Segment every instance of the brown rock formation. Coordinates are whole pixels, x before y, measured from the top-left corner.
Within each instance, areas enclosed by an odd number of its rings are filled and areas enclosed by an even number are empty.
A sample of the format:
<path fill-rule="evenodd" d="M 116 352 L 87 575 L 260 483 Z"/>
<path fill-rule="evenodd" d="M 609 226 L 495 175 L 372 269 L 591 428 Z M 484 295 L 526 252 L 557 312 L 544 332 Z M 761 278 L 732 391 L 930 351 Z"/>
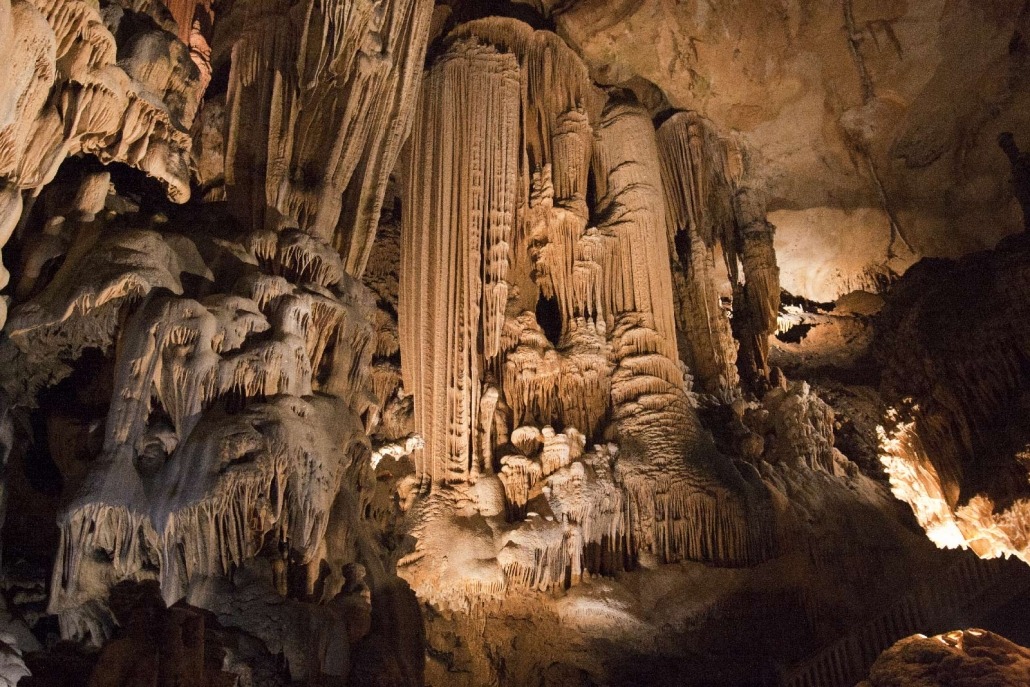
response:
<path fill-rule="evenodd" d="M 410 125 L 433 5 L 426 0 L 395 0 L 386 4 L 280 0 L 274 2 L 236 3 L 226 22 L 236 30 L 222 41 L 231 47 L 231 67 L 226 105 L 225 177 L 229 204 L 239 221 L 255 229 L 295 227 L 334 246 L 341 253 L 348 273 L 361 274 L 371 250 L 387 180 Z"/>
<path fill-rule="evenodd" d="M 427 505 L 415 524 L 421 544 L 406 573 L 418 589 L 442 542 L 429 532 L 444 517 L 477 543 L 461 560 L 464 568 L 432 573 L 437 594 L 497 593 L 513 582 L 543 588 L 579 578 L 591 564 L 583 558 L 584 546 L 610 548 L 631 560 L 643 552 L 665 562 L 691 558 L 740 563 L 762 559 L 772 547 L 760 515 L 763 500 L 706 441 L 687 395 L 677 354 L 665 193 L 705 193 L 705 183 L 681 175 L 663 182 L 654 127 L 643 110 L 620 94 L 607 97 L 590 84 L 583 66 L 557 37 L 509 19 L 466 23 L 447 37 L 447 48 L 428 73 L 404 177 L 400 320 L 401 352 L 407 387 L 414 392 L 415 430 L 426 438 L 415 464 Z M 723 336 L 702 343 L 701 375 L 711 377 L 709 359 L 724 361 L 713 382 L 718 389 L 733 389 L 736 381 L 728 322 L 720 310 L 705 320 L 706 305 L 686 311 L 687 340 L 700 339 L 714 325 Z M 585 498 L 569 488 L 586 478 L 622 495 L 595 512 L 589 496 L 575 515 L 566 500 Z M 619 444 L 613 472 L 598 470 L 575 437 L 591 440 L 604 436 Z M 498 552 L 486 524 L 501 511 L 514 520 L 508 544 Z M 498 510 L 480 482 L 499 480 L 503 486 L 505 506 Z M 480 413 L 508 409 L 496 431 Z M 690 272 L 699 293 L 712 277 Z M 539 520 L 541 508 L 569 517 Z M 553 453 L 547 436 L 561 441 L 561 453 Z M 438 586 L 445 580 L 461 591 L 447 592 Z M 729 187 L 721 196 L 731 214 Z M 693 163 L 702 169 L 704 150 Z"/>
<path fill-rule="evenodd" d="M 861 682 L 858 687 L 943 687 L 947 685 L 996 685 L 1003 687 L 1022 685 L 1030 681 L 1030 651 L 986 630 L 968 629 L 930 637 L 916 635 L 900 641 L 881 655 L 873 666 L 868 681 Z"/>
<path fill-rule="evenodd" d="M 883 459 L 896 495 L 912 505 L 920 522 L 939 546 L 968 546 L 985 558 L 1011 553 L 1027 560 L 1027 530 L 1023 523 L 1028 501 L 1026 454 L 1029 437 L 1021 418 L 1030 386 L 1025 362 L 1030 354 L 1030 339 L 1022 323 L 1027 321 L 1025 294 L 1030 290 L 1026 275 L 1030 253 L 1025 235 L 1009 239 L 994 252 L 975 254 L 957 262 L 938 262 L 918 265 L 900 282 L 884 312 L 879 353 L 884 362 L 884 382 L 892 398 L 905 399 L 882 436 Z"/>
<path fill-rule="evenodd" d="M 6 242 L 22 216 L 26 197 L 30 203 L 55 176 L 61 163 L 70 155 L 91 154 L 105 162 L 118 161 L 135 167 L 160 180 L 172 201 L 183 203 L 189 196 L 188 157 L 191 143 L 188 134 L 204 88 L 184 44 L 157 30 L 132 37 L 130 53 L 117 60 L 115 39 L 95 5 L 82 0 L 29 2 L 5 0 L 0 6 L 0 55 L 11 71 L 0 92 L 0 209 L 0 248 Z M 121 12 L 109 15 L 116 31 Z M 7 270 L 0 272 L 0 284 L 7 285 Z"/>

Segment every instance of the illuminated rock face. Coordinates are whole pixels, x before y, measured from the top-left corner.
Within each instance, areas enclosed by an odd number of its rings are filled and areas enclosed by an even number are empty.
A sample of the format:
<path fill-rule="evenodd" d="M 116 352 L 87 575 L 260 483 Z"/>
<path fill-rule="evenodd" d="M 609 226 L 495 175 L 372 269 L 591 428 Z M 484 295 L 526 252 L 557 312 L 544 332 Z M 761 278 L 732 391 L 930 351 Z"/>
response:
<path fill-rule="evenodd" d="M 921 265 L 902 279 L 884 316 L 887 335 L 881 336 L 879 354 L 885 362 L 885 381 L 895 398 L 907 398 L 882 436 L 883 460 L 896 495 L 911 504 L 920 523 L 939 546 L 967 546 L 984 558 L 1013 554 L 1030 563 L 1026 517 L 1030 503 L 1027 457 L 1030 440 L 1022 415 L 1030 396 L 1026 361 L 1030 352 L 1030 337 L 1026 333 L 1028 280 L 1027 269 L 1030 259 L 1026 235 L 1011 238 L 994 252 L 972 255 L 960 261 Z"/>

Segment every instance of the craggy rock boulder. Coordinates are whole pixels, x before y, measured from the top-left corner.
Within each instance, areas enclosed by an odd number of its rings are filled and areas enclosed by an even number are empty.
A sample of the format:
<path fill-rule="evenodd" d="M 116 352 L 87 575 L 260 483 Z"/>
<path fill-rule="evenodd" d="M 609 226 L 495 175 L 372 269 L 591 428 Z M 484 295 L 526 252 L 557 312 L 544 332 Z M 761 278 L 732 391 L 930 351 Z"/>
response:
<path fill-rule="evenodd" d="M 1030 683 L 1030 650 L 991 632 L 977 629 L 967 629 L 930 637 L 915 635 L 902 640 L 882 653 L 873 666 L 868 680 L 860 683 L 858 687 L 1021 687 Z"/>

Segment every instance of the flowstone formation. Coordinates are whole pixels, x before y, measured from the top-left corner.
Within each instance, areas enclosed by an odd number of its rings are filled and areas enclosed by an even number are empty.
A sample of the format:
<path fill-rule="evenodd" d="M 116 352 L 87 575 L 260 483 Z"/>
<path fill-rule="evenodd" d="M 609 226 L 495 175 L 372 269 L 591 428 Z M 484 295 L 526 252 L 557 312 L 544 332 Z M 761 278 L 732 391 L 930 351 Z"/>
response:
<path fill-rule="evenodd" d="M 207 136 L 209 159 L 225 149 L 224 192 L 231 212 L 243 177 L 232 172 L 236 155 L 262 158 L 299 185 L 315 177 L 336 182 L 298 194 L 279 176 L 269 181 L 287 200 L 270 193 L 267 206 L 277 219 L 253 223 L 218 208 L 154 209 L 163 202 L 148 186 L 132 199 L 133 178 L 78 162 L 45 190 L 65 156 L 89 152 L 101 161 L 127 162 L 162 180 L 168 201 L 182 203 L 189 197 L 190 162 L 209 166 L 203 155 L 190 155 L 190 130 L 207 80 L 169 27 L 164 7 L 79 3 L 35 7 L 16 2 L 21 34 L 40 43 L 37 70 L 56 59 L 65 103 L 52 113 L 30 96 L 55 84 L 30 74 L 5 140 L 11 160 L 10 193 L 35 199 L 43 189 L 42 214 L 18 204 L 5 208 L 4 225 L 46 226 L 21 245 L 16 306 L 4 332 L 3 408 L 34 405 L 36 393 L 72 376 L 107 374 L 111 396 L 87 429 L 77 430 L 87 445 L 86 467 L 64 473 L 67 485 L 48 611 L 58 617 L 62 636 L 101 645 L 121 622 L 112 612 L 110 592 L 117 584 L 156 582 L 167 605 L 185 599 L 219 613 L 224 610 L 208 590 L 216 579 L 232 577 L 257 604 L 278 609 L 279 618 L 248 623 L 246 609 L 237 608 L 231 621 L 287 655 L 288 667 L 274 671 L 303 681 L 379 673 L 382 655 L 394 655 L 393 675 L 417 685 L 422 661 L 419 653 L 373 652 L 361 660 L 358 644 L 418 636 L 418 620 L 382 639 L 377 628 L 409 603 L 402 583 L 383 570 L 378 544 L 361 523 L 374 486 L 369 437 L 380 417 L 369 376 L 374 345 L 374 296 L 360 281 L 393 158 L 407 128 L 405 96 L 420 72 L 431 4 L 399 1 L 391 9 L 316 2 L 240 7 L 242 30 L 222 40 L 233 56 L 217 54 L 215 64 L 230 73 L 225 137 Z M 271 105 L 274 119 L 335 116 L 342 131 L 335 145 L 297 135 L 312 125 L 293 121 L 268 155 L 268 141 L 243 140 L 260 108 Z M 265 93 L 285 69 L 302 71 L 293 106 Z M 296 45 L 295 36 L 307 36 L 311 44 L 271 55 L 260 46 L 268 33 L 273 44 Z M 98 684 L 117 683 L 118 669 L 100 657 Z M 85 86 L 108 98 L 69 109 Z M 356 179 L 348 215 L 340 221 L 339 205 L 352 175 Z M 371 93 L 372 83 L 383 87 L 383 96 L 358 104 L 351 91 Z M 98 368 L 83 367 L 83 355 L 105 360 Z M 26 127 L 38 119 L 60 134 Z M 335 195 L 338 209 L 315 222 L 314 210 L 331 211 Z M 216 117 L 199 119 L 198 139 Z M 299 15 L 307 17 L 305 26 L 279 21 Z M 149 83 L 163 86 L 144 98 L 140 89 Z M 358 114 L 368 135 L 354 131 Z M 263 218 L 266 201 L 252 205 Z"/>
<path fill-rule="evenodd" d="M 1025 406 L 1025 336 L 991 304 L 1023 313 L 1025 241 L 960 265 L 924 264 L 883 297 L 863 293 L 822 305 L 783 292 L 763 161 L 747 138 L 692 109 L 675 109 L 657 85 L 635 76 L 613 85 L 542 16 L 524 7 L 422 0 L 0 0 L 0 55 L 12 69 L 0 88 L 0 245 L 5 249 L 0 344 L 0 450 L 4 552 L 0 589 L 0 685 L 172 684 L 241 685 L 812 684 L 812 675 L 851 685 L 901 635 L 976 620 L 1030 584 L 1009 568 L 933 547 L 919 527 L 962 537 L 981 555 L 1026 549 L 1018 528 L 1027 476 L 1006 461 L 1026 446 L 1013 409 Z M 875 430 L 885 403 L 913 397 L 913 421 L 885 434 L 892 485 L 876 465 Z M 1008 448 L 981 462 L 989 436 L 1004 428 Z M 867 349 L 882 363 L 882 390 L 870 386 Z M 994 524 L 963 515 L 986 498 Z M 889 489 L 917 505 L 916 522 Z M 986 343 L 948 316 L 988 332 Z"/>

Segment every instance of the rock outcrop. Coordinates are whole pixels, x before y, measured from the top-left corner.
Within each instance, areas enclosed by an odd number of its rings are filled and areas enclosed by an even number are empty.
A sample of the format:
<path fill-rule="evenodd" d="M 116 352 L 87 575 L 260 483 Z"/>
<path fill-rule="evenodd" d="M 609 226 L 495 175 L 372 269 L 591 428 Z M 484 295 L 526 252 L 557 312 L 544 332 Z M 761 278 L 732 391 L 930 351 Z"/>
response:
<path fill-rule="evenodd" d="M 1030 332 L 1026 331 L 1027 266 L 1030 261 L 1030 243 L 1026 234 L 1007 239 L 995 251 L 971 255 L 957 262 L 929 262 L 915 267 L 895 288 L 883 314 L 883 332 L 878 341 L 886 389 L 899 404 L 882 435 L 882 458 L 896 495 L 911 505 L 920 523 L 938 545 L 968 547 L 984 558 L 1015 554 L 1028 562 L 1026 515 L 1030 497 L 1026 462 L 1030 437 L 1022 417 L 1030 397 L 1026 360 L 1030 357 Z"/>

